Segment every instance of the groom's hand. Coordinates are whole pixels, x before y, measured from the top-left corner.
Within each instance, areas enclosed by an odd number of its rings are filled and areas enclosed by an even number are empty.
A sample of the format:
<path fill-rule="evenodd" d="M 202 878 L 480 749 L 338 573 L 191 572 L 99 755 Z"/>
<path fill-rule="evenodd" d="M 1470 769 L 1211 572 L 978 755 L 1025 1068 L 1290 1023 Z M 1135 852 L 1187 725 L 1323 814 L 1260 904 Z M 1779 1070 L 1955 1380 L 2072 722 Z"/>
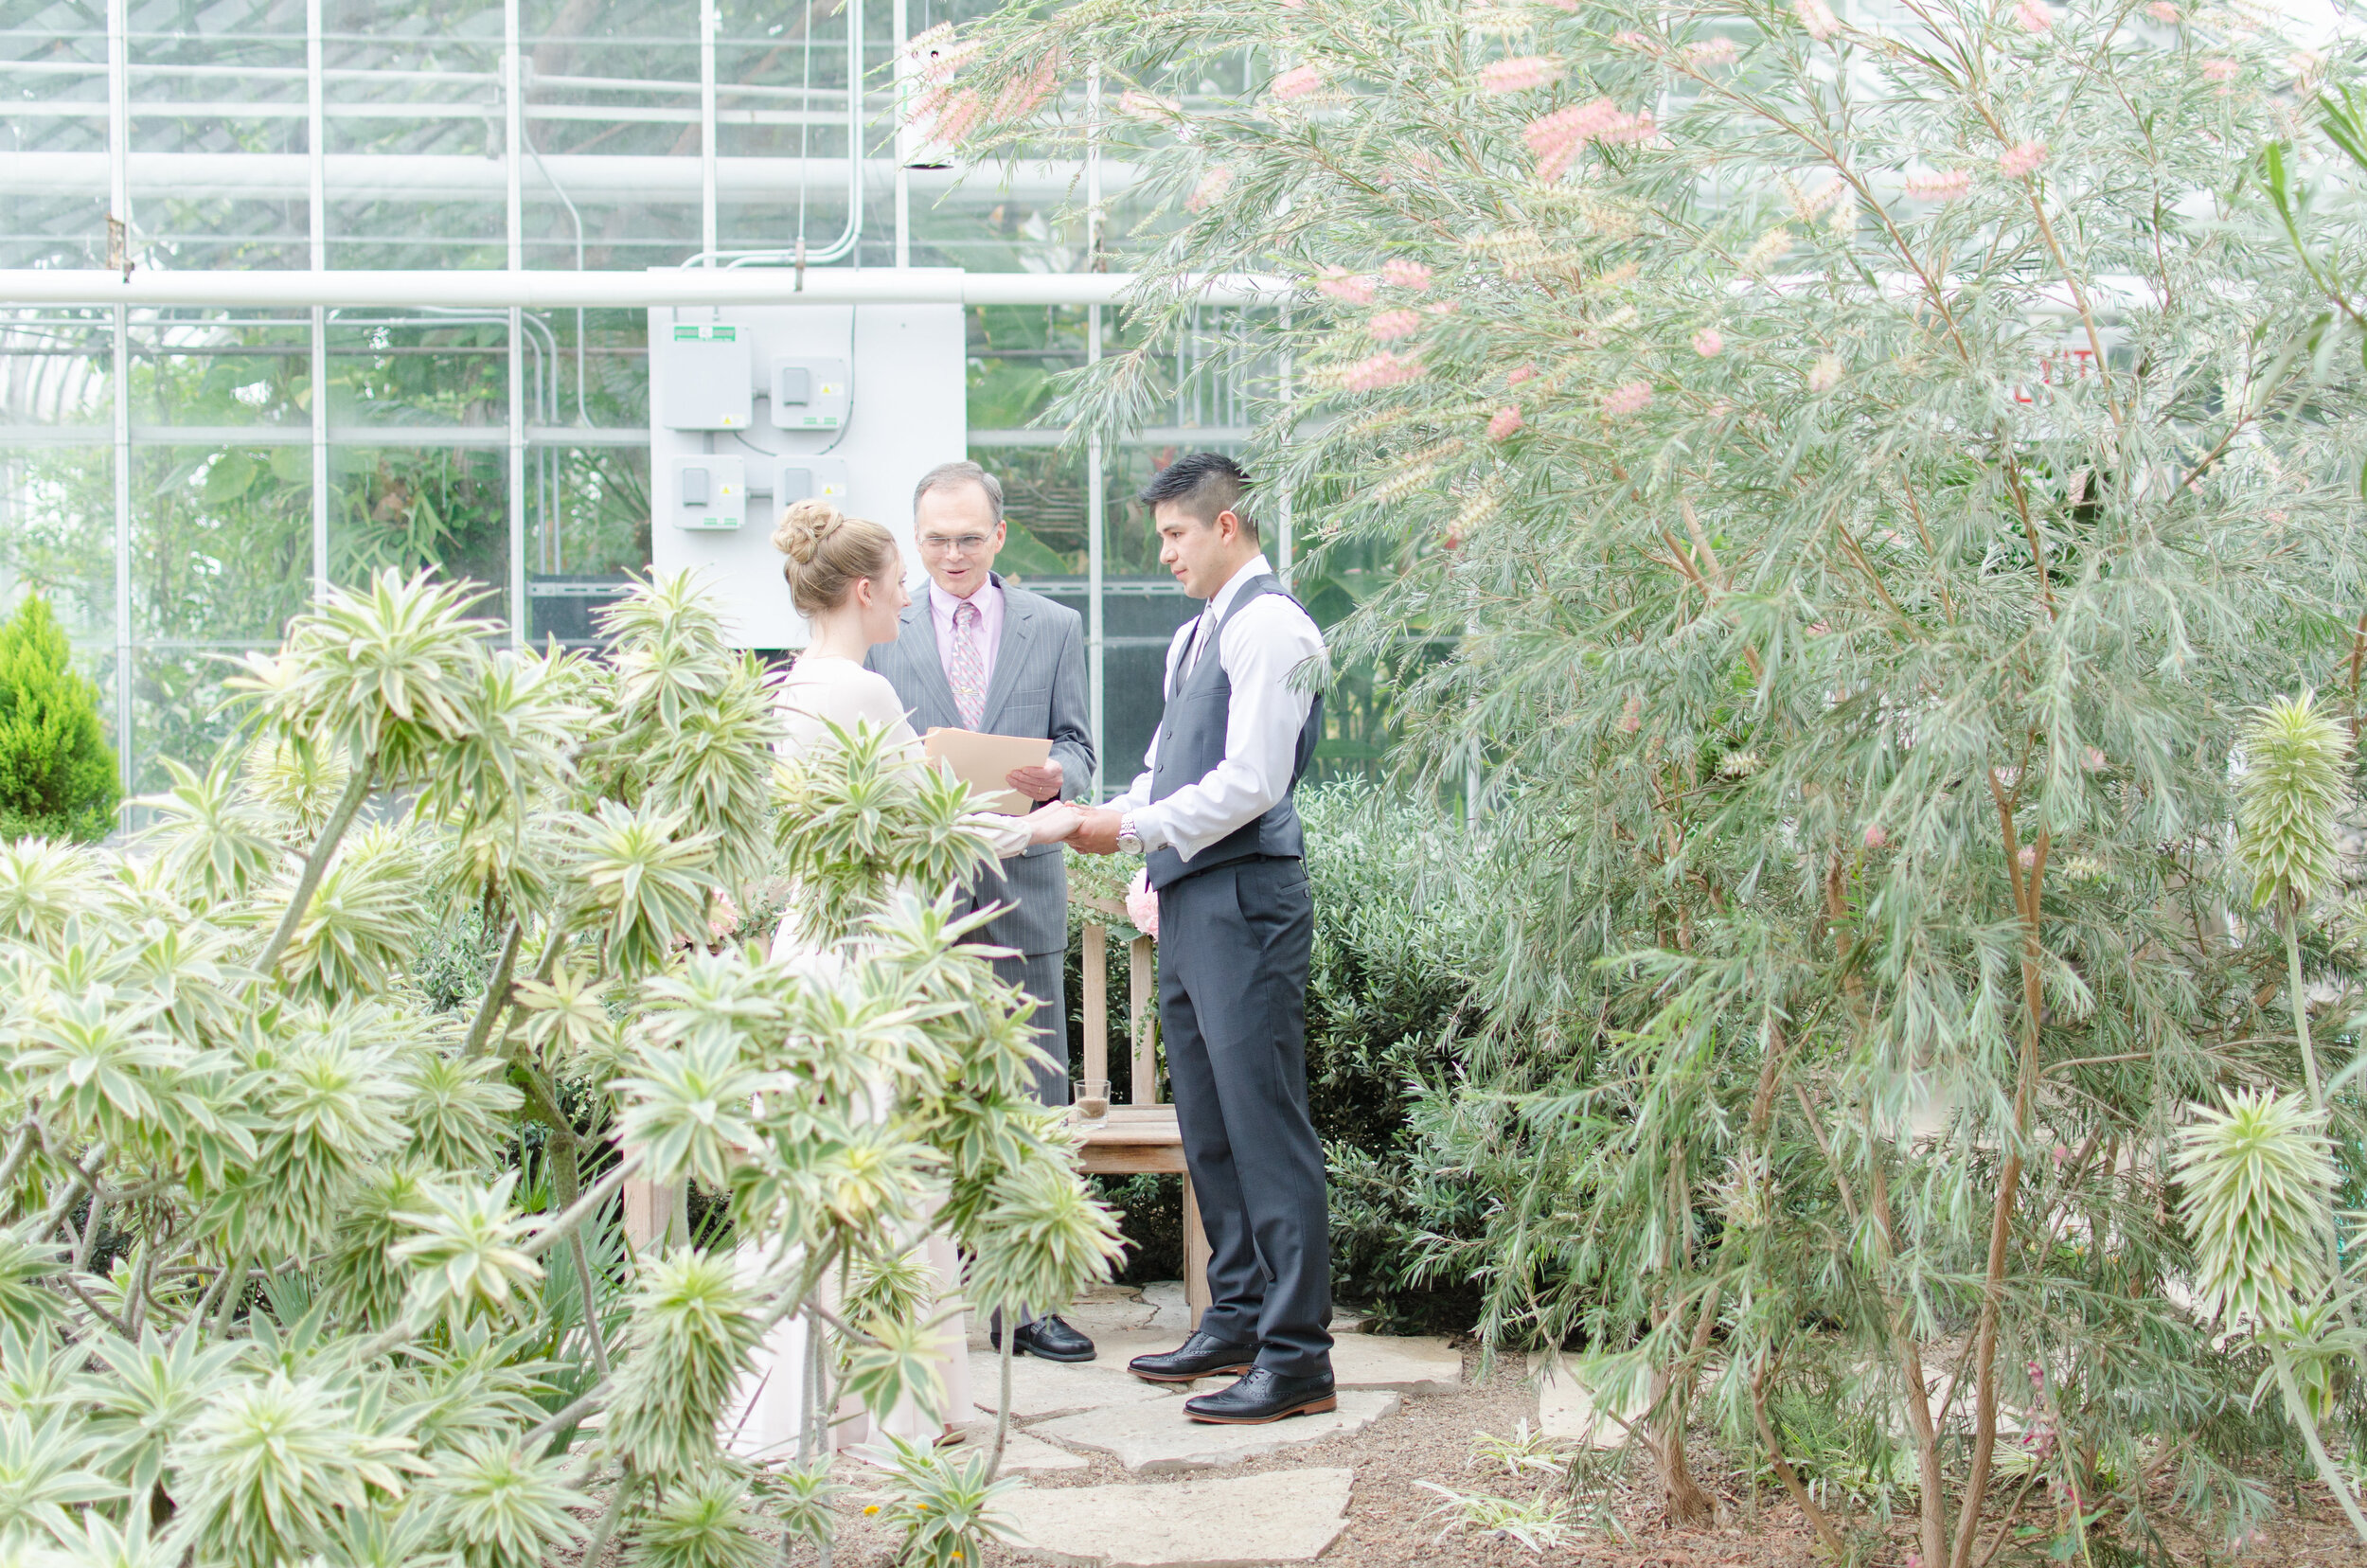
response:
<path fill-rule="evenodd" d="M 1071 847 L 1085 853 L 1111 854 L 1117 851 L 1117 839 L 1123 819 L 1120 811 L 1105 809 L 1089 809 L 1082 811 L 1079 826 L 1067 842 Z"/>

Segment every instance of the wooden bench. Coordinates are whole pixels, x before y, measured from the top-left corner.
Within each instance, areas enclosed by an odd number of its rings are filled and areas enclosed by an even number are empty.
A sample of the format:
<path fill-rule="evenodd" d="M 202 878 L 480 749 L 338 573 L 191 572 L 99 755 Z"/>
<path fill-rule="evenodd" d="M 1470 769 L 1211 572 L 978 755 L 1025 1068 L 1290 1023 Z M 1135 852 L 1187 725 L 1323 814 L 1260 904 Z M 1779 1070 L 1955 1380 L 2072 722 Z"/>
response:
<path fill-rule="evenodd" d="M 1090 1174 L 1175 1173 L 1181 1176 L 1186 1304 L 1191 1327 L 1196 1327 L 1209 1302 L 1207 1273 L 1209 1249 L 1186 1167 L 1174 1106 L 1161 1103 L 1153 1027 L 1155 953 L 1151 938 L 1138 935 L 1130 943 L 1130 1030 L 1131 1049 L 1131 1104 L 1112 1106 L 1105 1123 L 1082 1131 L 1081 1169 Z M 1082 927 L 1083 1078 L 1108 1081 L 1108 925 L 1089 917 Z M 1123 917 L 1124 905 L 1116 900 L 1084 899 L 1078 902 L 1095 913 Z"/>

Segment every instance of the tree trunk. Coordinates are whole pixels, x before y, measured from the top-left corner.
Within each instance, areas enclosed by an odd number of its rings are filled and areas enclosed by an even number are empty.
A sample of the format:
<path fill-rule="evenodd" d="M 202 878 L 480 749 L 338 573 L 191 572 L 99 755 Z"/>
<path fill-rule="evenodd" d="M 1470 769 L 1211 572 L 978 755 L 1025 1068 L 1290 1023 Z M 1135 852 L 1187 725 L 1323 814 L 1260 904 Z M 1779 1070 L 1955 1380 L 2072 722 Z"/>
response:
<path fill-rule="evenodd" d="M 1690 1380 L 1674 1377 L 1670 1371 L 1656 1370 L 1651 1381 L 1652 1409 L 1646 1421 L 1646 1436 L 1671 1525 L 1682 1528 L 1700 1528 L 1715 1522 L 1715 1505 L 1691 1476 L 1685 1450 L 1684 1428 L 1688 1400 L 1682 1383 Z"/>

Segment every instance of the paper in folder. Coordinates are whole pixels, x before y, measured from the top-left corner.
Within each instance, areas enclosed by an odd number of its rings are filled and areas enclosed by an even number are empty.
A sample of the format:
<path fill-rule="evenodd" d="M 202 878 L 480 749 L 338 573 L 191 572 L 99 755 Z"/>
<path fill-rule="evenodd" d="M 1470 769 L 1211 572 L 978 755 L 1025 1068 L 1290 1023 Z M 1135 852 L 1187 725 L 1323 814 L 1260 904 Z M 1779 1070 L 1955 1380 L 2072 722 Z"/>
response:
<path fill-rule="evenodd" d="M 971 786 L 975 809 L 1006 815 L 1024 814 L 1036 803 L 1005 783 L 1008 773 L 1023 767 L 1040 766 L 1047 760 L 1052 741 L 1047 738 L 1024 738 L 982 733 L 953 728 L 933 727 L 923 737 L 924 754 L 931 762 L 946 765 L 960 781 Z"/>

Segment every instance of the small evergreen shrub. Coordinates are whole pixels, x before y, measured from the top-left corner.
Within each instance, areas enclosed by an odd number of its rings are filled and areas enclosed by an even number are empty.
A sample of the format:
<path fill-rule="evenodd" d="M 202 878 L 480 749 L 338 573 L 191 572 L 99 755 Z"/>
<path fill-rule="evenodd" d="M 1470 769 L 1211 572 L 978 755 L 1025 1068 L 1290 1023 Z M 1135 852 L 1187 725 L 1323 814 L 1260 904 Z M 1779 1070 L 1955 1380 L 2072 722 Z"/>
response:
<path fill-rule="evenodd" d="M 116 754 L 101 736 L 98 687 L 72 668 L 70 647 L 44 598 L 29 595 L 15 615 L 0 622 L 0 838 L 39 837 L 96 842 L 109 831 L 119 794 Z"/>

